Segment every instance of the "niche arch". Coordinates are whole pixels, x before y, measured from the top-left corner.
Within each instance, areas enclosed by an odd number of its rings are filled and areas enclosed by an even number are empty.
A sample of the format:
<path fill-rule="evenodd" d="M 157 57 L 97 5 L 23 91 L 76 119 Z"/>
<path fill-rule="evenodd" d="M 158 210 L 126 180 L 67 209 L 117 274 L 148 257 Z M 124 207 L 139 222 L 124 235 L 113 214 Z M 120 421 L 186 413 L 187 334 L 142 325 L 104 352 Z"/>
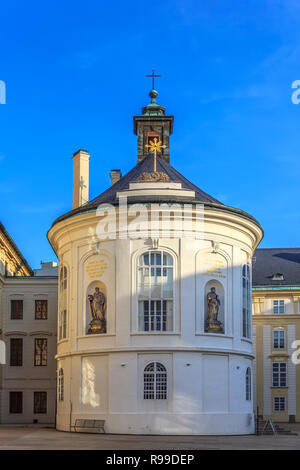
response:
<path fill-rule="evenodd" d="M 223 304 L 222 309 L 222 322 L 224 322 L 224 336 L 231 337 L 233 334 L 233 297 L 232 285 L 233 277 L 232 254 L 227 247 L 226 251 L 222 246 L 217 245 L 213 247 L 208 246 L 197 251 L 196 256 L 195 271 L 196 280 L 195 284 L 196 294 L 195 323 L 195 327 L 196 335 L 209 334 L 205 332 L 206 304 L 206 289 L 208 281 L 214 281 L 222 285 Z"/>

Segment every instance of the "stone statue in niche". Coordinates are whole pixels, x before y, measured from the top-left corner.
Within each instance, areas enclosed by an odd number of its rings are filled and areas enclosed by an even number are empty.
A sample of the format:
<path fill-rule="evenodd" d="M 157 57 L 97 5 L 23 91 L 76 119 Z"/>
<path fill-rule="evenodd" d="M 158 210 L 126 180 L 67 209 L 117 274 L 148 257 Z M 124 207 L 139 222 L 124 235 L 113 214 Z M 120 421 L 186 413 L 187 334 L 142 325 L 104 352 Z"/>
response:
<path fill-rule="evenodd" d="M 210 291 L 207 295 L 207 310 L 206 325 L 205 331 L 207 332 L 224 333 L 223 326 L 222 328 L 222 323 L 218 320 L 218 316 L 221 303 L 219 297 L 216 293 L 216 287 L 211 287 Z"/>
<path fill-rule="evenodd" d="M 97 334 L 106 333 L 106 297 L 104 293 L 100 291 L 99 287 L 95 287 L 94 294 L 89 294 L 88 297 L 89 305 L 90 309 L 91 321 L 89 325 L 88 334 Z"/>

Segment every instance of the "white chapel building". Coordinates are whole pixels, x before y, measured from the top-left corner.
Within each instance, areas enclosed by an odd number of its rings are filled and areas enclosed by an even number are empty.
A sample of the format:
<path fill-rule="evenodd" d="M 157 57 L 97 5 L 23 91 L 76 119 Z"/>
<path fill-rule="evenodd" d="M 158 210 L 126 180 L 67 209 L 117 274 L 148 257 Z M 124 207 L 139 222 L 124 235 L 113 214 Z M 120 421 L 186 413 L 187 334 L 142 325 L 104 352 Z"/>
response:
<path fill-rule="evenodd" d="M 105 430 L 110 433 L 139 434 L 249 434 L 254 432 L 253 397 L 253 360 L 251 314 L 251 258 L 263 235 L 260 225 L 253 217 L 241 210 L 224 205 L 194 185 L 170 165 L 169 138 L 173 130 L 173 116 L 166 115 L 165 109 L 156 102 L 157 92 L 153 89 L 150 93 L 151 101 L 134 120 L 134 131 L 137 136 L 137 164 L 123 177 L 118 169 L 111 172 L 112 186 L 89 202 L 89 152 L 80 149 L 73 157 L 74 173 L 73 210 L 56 219 L 48 233 L 49 240 L 59 259 L 59 313 L 57 363 L 58 396 L 57 409 L 57 430 L 72 431 L 77 418 L 105 420 Z"/>

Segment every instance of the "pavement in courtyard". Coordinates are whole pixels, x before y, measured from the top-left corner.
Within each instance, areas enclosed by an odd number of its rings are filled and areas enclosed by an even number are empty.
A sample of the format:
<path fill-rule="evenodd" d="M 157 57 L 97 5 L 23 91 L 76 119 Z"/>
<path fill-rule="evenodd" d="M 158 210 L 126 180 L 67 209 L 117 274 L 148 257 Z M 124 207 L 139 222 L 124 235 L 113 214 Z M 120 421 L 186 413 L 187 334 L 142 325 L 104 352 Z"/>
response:
<path fill-rule="evenodd" d="M 74 433 L 60 432 L 50 428 L 19 427 L 5 426 L 0 426 L 0 450 L 13 450 L 15 449 L 26 450 L 102 450 L 200 450 L 265 449 L 275 450 L 284 449 L 300 449 L 300 430 L 300 425 L 294 425 L 292 429 L 299 433 L 298 435 L 290 436 L 257 436 L 253 435 L 247 436 L 154 436 L 103 434 Z"/>

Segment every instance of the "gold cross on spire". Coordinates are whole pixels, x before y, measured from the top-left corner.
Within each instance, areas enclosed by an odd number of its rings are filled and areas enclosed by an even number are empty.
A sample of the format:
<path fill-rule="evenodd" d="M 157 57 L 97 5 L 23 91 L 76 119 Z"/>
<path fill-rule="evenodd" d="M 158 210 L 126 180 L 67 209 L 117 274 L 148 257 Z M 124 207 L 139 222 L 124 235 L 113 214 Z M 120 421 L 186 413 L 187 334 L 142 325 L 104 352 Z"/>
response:
<path fill-rule="evenodd" d="M 154 152 L 154 174 L 156 171 L 156 158 L 157 152 L 160 153 L 161 153 L 163 148 L 166 148 L 166 145 L 162 145 L 162 142 L 156 138 L 154 138 L 154 140 L 149 142 L 151 143 L 144 146 L 148 148 L 149 148 L 149 153 L 152 152 Z"/>

